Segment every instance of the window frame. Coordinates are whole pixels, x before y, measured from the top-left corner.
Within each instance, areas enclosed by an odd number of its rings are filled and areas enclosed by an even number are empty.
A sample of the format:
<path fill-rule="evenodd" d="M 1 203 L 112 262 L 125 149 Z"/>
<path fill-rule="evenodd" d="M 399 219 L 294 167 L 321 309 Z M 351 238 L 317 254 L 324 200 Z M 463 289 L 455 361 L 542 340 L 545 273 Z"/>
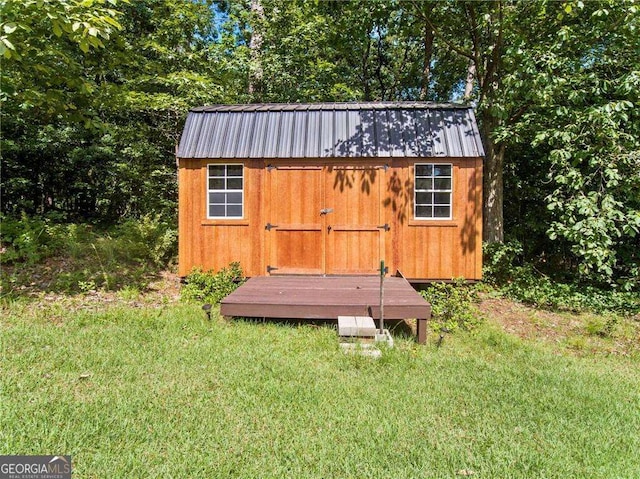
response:
<path fill-rule="evenodd" d="M 206 195 L 205 199 L 206 217 L 209 220 L 219 220 L 223 221 L 228 220 L 232 221 L 243 220 L 245 217 L 244 212 L 245 214 L 245 196 L 244 194 L 246 177 L 245 179 L 244 163 L 208 163 L 206 166 Z M 241 216 L 214 216 L 210 215 L 210 208 L 212 205 L 210 198 L 211 193 L 241 193 L 241 201 L 240 205 L 241 209 Z M 222 178 L 220 177 L 210 177 L 210 167 L 219 167 L 224 165 L 225 169 L 225 189 L 210 189 L 210 178 Z M 230 189 L 226 188 L 226 182 L 229 177 L 227 169 L 230 166 L 240 166 L 242 169 L 242 176 L 230 178 L 242 178 L 242 189 Z M 225 214 L 229 204 L 225 198 Z M 237 203 L 230 203 L 233 205 L 237 205 Z"/>
<path fill-rule="evenodd" d="M 453 163 L 437 162 L 426 162 L 424 163 L 415 163 L 413 166 L 413 219 L 416 221 L 449 221 L 453 220 L 453 205 L 454 167 Z M 432 166 L 432 176 L 420 176 L 420 178 L 429 178 L 433 180 L 437 178 L 446 178 L 450 179 L 450 189 L 436 189 L 433 183 L 431 189 L 417 189 L 417 166 Z M 435 199 L 431 204 L 420 204 L 420 206 L 431 206 L 432 216 L 417 216 L 418 209 L 417 194 L 421 192 L 434 194 L 439 193 L 449 193 L 449 200 L 448 204 L 435 203 Z M 445 217 L 433 216 L 435 206 L 449 206 L 449 215 Z M 441 166 L 449 166 L 451 172 L 449 176 L 435 176 L 434 173 L 435 168 Z"/>

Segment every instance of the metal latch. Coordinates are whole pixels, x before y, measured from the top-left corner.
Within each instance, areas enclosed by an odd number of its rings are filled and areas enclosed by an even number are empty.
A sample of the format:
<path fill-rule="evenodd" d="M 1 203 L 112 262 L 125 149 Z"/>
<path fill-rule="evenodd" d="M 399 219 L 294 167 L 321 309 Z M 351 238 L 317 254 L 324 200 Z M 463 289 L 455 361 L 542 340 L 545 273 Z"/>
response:
<path fill-rule="evenodd" d="M 324 208 L 320 210 L 320 215 L 325 215 L 333 212 L 335 210 L 332 208 Z"/>
<path fill-rule="evenodd" d="M 277 228 L 278 226 L 279 225 L 274 225 L 270 223 L 267 223 L 265 227 L 265 230 L 269 231 L 273 228 Z"/>
<path fill-rule="evenodd" d="M 269 274 L 273 271 L 278 270 L 279 268 L 268 265 L 267 264 L 267 268 L 266 269 L 268 274 Z"/>
<path fill-rule="evenodd" d="M 385 223 L 384 225 L 377 226 L 378 229 L 383 229 L 385 232 L 390 230 L 390 228 L 389 224 Z"/>

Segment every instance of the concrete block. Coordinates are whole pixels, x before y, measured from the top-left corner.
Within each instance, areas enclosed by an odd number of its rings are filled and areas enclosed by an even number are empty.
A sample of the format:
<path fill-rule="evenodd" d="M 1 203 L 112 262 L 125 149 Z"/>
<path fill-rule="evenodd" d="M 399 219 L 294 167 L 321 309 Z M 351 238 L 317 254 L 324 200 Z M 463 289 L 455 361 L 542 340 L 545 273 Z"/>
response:
<path fill-rule="evenodd" d="M 338 332 L 340 337 L 375 337 L 377 329 L 373 320 L 371 317 L 345 316 L 338 316 Z"/>

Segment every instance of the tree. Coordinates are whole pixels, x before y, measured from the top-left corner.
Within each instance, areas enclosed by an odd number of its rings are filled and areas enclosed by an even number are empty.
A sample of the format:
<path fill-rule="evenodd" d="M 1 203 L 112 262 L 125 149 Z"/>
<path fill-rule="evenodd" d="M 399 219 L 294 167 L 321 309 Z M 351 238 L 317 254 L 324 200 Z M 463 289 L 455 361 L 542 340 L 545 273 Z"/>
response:
<path fill-rule="evenodd" d="M 88 51 L 102 48 L 112 35 L 121 28 L 116 0 L 111 1 L 101 0 L 86 2 L 75 0 L 7 0 L 0 2 L 2 21 L 0 28 L 0 54 L 4 59 L 2 71 L 3 111 L 4 115 L 16 115 L 18 111 L 34 110 L 40 118 L 50 121 L 60 115 L 76 119 L 86 118 L 79 107 L 86 104 L 87 98 L 93 91 L 92 81 L 83 74 L 83 61 Z"/>

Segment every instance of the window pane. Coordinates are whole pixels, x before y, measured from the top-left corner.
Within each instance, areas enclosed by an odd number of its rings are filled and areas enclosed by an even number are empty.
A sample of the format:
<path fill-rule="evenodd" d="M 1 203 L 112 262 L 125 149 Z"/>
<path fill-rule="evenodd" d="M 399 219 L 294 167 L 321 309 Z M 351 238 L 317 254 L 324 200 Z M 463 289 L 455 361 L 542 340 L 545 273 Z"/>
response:
<path fill-rule="evenodd" d="M 445 205 L 450 205 L 450 193 L 434 193 L 434 204 Z"/>
<path fill-rule="evenodd" d="M 451 188 L 451 179 L 449 178 L 435 178 L 434 183 L 434 189 L 437 190 L 450 190 Z"/>
<path fill-rule="evenodd" d="M 225 175 L 225 165 L 209 165 L 209 176 L 212 177 L 224 177 Z"/>
<path fill-rule="evenodd" d="M 434 217 L 441 218 L 449 218 L 450 216 L 450 207 L 448 206 L 438 206 L 434 207 Z"/>
<path fill-rule="evenodd" d="M 239 193 L 227 193 L 227 203 L 232 204 L 242 204 L 242 193 L 238 192 Z"/>
<path fill-rule="evenodd" d="M 218 190 L 219 189 L 224 189 L 224 179 L 220 178 L 210 178 L 209 181 L 209 189 L 213 190 L 214 189 Z"/>
<path fill-rule="evenodd" d="M 419 217 L 428 218 L 432 217 L 432 207 L 428 206 L 417 206 L 416 211 L 416 217 Z"/>
<path fill-rule="evenodd" d="M 223 205 L 210 205 L 209 208 L 209 216 L 214 217 L 224 217 L 225 215 L 225 206 Z"/>
<path fill-rule="evenodd" d="M 415 165 L 415 172 L 416 176 L 432 176 L 432 165 Z"/>
<path fill-rule="evenodd" d="M 243 169 L 242 165 L 230 165 L 228 166 L 227 167 L 227 176 L 230 176 L 241 177 L 243 173 L 242 169 Z"/>
<path fill-rule="evenodd" d="M 416 181 L 416 187 L 415 185 L 416 190 L 432 190 L 433 180 L 431 179 L 417 178 Z"/>
<path fill-rule="evenodd" d="M 434 165 L 434 176 L 451 176 L 451 165 Z"/>
<path fill-rule="evenodd" d="M 428 204 L 432 204 L 433 202 L 433 194 L 431 193 L 421 192 L 417 192 L 416 195 L 416 204 L 421 204 L 423 205 Z"/>
<path fill-rule="evenodd" d="M 227 216 L 230 217 L 242 217 L 242 205 L 229 205 L 227 208 Z"/>
<path fill-rule="evenodd" d="M 227 181 L 227 189 L 241 190 L 243 186 L 243 179 L 241 178 L 228 178 Z"/>
<path fill-rule="evenodd" d="M 225 194 L 223 193 L 209 193 L 209 202 L 213 204 L 224 204 L 225 202 Z"/>

